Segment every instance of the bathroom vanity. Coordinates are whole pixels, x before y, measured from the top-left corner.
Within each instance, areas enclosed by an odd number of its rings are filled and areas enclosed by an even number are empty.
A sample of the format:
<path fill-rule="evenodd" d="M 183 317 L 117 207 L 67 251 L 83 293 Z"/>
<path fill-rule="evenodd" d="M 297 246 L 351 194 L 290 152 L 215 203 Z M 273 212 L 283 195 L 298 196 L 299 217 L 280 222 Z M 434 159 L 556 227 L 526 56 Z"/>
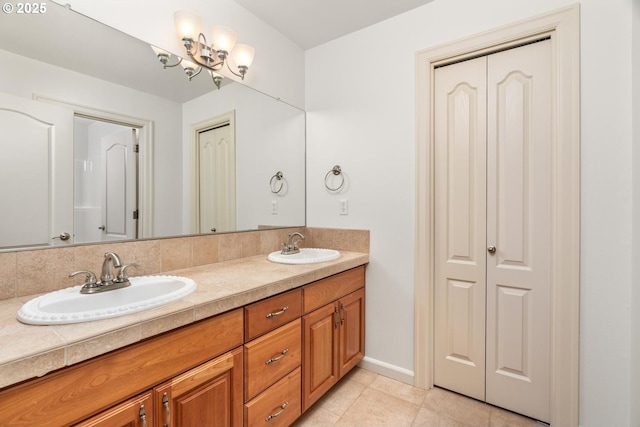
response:
<path fill-rule="evenodd" d="M 193 297 L 194 322 L 150 337 L 27 381 L 0 389 L 0 426 L 54 426 L 67 425 L 90 426 L 199 426 L 204 425 L 227 426 L 289 425 L 361 360 L 364 354 L 364 306 L 365 266 L 368 262 L 368 254 L 344 252 L 339 260 L 314 265 L 288 266 L 268 262 L 263 255 L 172 272 L 195 280 L 199 286 Z M 229 282 L 229 275 L 251 271 L 252 278 L 222 298 L 213 297 L 212 290 L 216 282 Z M 185 310 L 178 303 L 176 310 Z M 159 312 L 167 317 L 166 309 Z"/>

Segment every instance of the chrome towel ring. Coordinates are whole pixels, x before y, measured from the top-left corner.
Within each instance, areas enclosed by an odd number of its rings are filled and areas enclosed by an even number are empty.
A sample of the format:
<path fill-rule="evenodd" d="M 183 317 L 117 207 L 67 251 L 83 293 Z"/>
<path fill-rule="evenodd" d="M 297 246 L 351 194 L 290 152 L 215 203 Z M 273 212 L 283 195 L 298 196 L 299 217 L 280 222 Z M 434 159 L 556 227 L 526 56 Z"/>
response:
<path fill-rule="evenodd" d="M 277 194 L 282 190 L 284 185 L 283 178 L 283 172 L 279 171 L 271 177 L 270 184 L 270 188 L 272 193 Z M 276 186 L 279 181 L 280 183 L 279 187 Z"/>
<path fill-rule="evenodd" d="M 344 176 L 343 174 L 342 176 L 342 170 L 340 166 L 339 165 L 335 165 L 325 176 L 324 180 L 325 186 L 329 191 L 336 192 L 340 190 L 343 186 L 345 181 Z M 328 182 L 329 178 L 332 174 L 335 176 L 340 176 L 340 184 L 336 187 L 331 187 Z"/>

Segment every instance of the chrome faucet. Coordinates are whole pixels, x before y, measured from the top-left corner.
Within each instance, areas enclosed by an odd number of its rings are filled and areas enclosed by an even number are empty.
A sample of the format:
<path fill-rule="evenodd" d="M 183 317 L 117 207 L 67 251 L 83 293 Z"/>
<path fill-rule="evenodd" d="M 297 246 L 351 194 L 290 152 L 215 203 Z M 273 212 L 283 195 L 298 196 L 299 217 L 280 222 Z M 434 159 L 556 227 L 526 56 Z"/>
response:
<path fill-rule="evenodd" d="M 101 275 L 100 280 L 103 284 L 112 284 L 117 276 L 113 274 L 113 268 L 121 268 L 122 264 L 120 259 L 118 255 L 112 252 L 109 252 L 104 254 L 104 260 L 102 266 L 102 271 Z"/>
<path fill-rule="evenodd" d="M 305 240 L 305 236 L 302 233 L 296 232 L 288 234 L 289 240 L 288 238 L 288 243 L 282 243 L 283 250 L 282 248 L 281 254 L 285 255 L 289 255 L 301 252 L 300 251 L 297 245 L 299 242 Z M 299 238 L 298 240 L 295 240 L 295 236 Z"/>
<path fill-rule="evenodd" d="M 123 265 L 118 255 L 112 252 L 107 252 L 104 256 L 100 281 L 97 280 L 95 274 L 89 271 L 83 270 L 71 273 L 68 277 L 72 278 L 80 274 L 85 274 L 85 280 L 80 292 L 84 294 L 89 294 L 96 293 L 123 288 L 129 286 L 130 284 L 125 271 L 128 267 L 134 267 L 138 265 L 134 264 Z M 118 275 L 113 272 L 114 268 L 119 269 Z"/>

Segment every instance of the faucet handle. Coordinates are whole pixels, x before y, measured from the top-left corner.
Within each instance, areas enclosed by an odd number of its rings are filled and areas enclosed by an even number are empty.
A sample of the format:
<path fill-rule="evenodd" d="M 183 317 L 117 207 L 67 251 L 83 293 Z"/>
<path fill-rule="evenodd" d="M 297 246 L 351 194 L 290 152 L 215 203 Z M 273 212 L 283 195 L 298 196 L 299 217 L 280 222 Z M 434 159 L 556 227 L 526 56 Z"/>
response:
<path fill-rule="evenodd" d="M 92 286 L 97 284 L 97 280 L 96 276 L 93 272 L 84 270 L 80 270 L 80 271 L 73 272 L 69 274 L 69 278 L 72 278 L 78 275 L 83 274 L 85 275 L 85 277 L 83 285 L 88 285 Z"/>
<path fill-rule="evenodd" d="M 119 270 L 117 277 L 117 281 L 119 282 L 123 282 L 128 280 L 128 276 L 126 274 L 126 269 L 130 267 L 137 268 L 140 266 L 136 263 L 131 263 L 129 264 L 123 265 Z"/>

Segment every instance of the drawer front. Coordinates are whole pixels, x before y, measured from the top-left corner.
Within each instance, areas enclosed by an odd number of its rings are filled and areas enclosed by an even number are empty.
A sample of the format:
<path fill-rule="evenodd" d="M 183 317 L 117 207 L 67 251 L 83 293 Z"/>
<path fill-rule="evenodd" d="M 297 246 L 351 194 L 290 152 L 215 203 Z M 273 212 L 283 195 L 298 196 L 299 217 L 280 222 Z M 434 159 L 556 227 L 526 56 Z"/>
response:
<path fill-rule="evenodd" d="M 301 306 L 302 302 L 301 298 L 301 288 L 278 295 L 274 296 L 262 301 L 246 306 L 244 310 L 245 316 L 245 341 L 249 341 L 260 335 L 283 325 L 296 318 L 301 316 Z"/>
<path fill-rule="evenodd" d="M 245 405 L 244 422 L 245 427 L 259 427 L 263 426 L 276 427 L 285 427 L 290 425 L 301 415 L 301 368 L 299 367 L 292 372 Z"/>
<path fill-rule="evenodd" d="M 303 287 L 303 312 L 307 313 L 365 286 L 365 266 L 360 266 L 315 282 Z"/>
<path fill-rule="evenodd" d="M 301 322 L 299 318 L 279 328 L 244 345 L 244 355 L 245 401 L 249 400 L 277 381 L 301 363 Z"/>

